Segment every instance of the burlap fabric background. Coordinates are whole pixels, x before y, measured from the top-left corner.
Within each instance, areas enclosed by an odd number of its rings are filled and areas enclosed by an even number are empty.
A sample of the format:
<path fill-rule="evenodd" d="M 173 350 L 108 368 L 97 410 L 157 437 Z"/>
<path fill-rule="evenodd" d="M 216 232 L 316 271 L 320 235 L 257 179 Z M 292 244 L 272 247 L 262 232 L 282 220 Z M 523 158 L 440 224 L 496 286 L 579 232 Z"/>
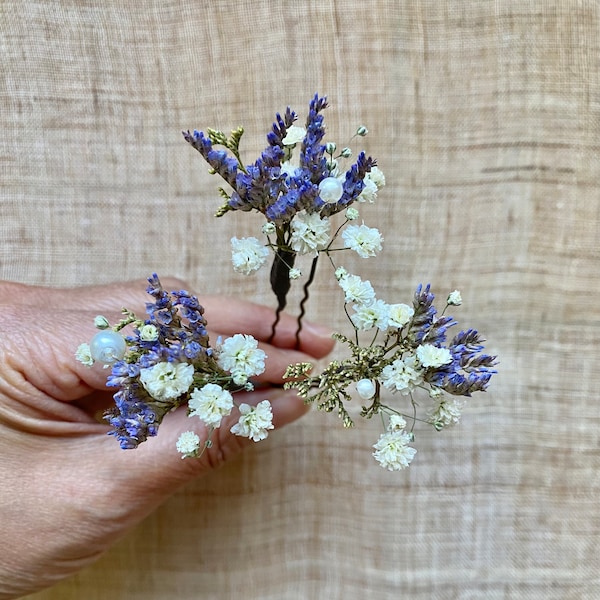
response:
<path fill-rule="evenodd" d="M 261 221 L 243 213 L 212 218 L 220 201 L 200 156 L 181 139 L 180 129 L 246 126 L 245 157 L 253 161 L 275 113 L 290 104 L 304 117 L 308 99 L 317 91 L 329 96 L 331 107 L 326 113 L 330 137 L 343 143 L 360 123 L 371 129 L 364 148 L 377 157 L 388 181 L 376 205 L 362 210 L 367 224 L 381 226 L 386 251 L 376 260 L 345 259 L 345 265 L 371 280 L 386 301 L 408 301 L 417 282 L 431 282 L 440 295 L 459 287 L 466 304 L 453 313 L 486 334 L 491 351 L 501 356 L 500 372 L 487 394 L 473 400 L 458 428 L 442 433 L 419 429 L 416 459 L 408 471 L 392 474 L 377 467 L 369 453 L 379 431 L 374 423 L 363 423 L 354 431 L 344 431 L 335 416 L 315 413 L 262 442 L 234 463 L 178 493 L 95 565 L 54 589 L 31 597 L 37 600 L 290 598 L 545 599 L 599 598 L 600 471 L 597 348 L 600 339 L 599 216 L 600 15 L 597 1 L 445 0 L 354 2 L 179 1 L 27 2 L 4 0 L 0 5 L 0 278 L 50 285 L 75 285 L 146 276 L 152 271 L 184 277 L 199 291 L 221 291 L 272 303 L 265 279 L 245 279 L 231 271 L 227 238 L 251 234 Z M 310 317 L 343 327 L 341 304 L 331 298 L 334 286 L 323 268 L 315 285 Z"/>

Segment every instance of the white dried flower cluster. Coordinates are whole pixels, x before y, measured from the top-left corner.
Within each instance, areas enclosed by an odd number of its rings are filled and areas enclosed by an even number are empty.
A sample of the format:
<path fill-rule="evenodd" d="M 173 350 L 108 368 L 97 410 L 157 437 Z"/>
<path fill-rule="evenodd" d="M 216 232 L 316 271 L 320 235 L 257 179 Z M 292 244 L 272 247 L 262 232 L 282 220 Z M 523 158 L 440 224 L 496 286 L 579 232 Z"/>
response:
<path fill-rule="evenodd" d="M 395 471 L 403 469 L 409 466 L 417 451 L 408 445 L 412 440 L 412 434 L 405 432 L 406 422 L 400 415 L 391 415 L 387 431 L 380 436 L 378 441 L 373 446 L 375 450 L 373 456 L 382 467 L 390 471 Z"/>
<path fill-rule="evenodd" d="M 231 432 L 237 435 L 251 439 L 256 442 L 263 440 L 268 436 L 268 431 L 274 428 L 272 421 L 273 416 L 271 404 L 266 400 L 262 400 L 255 408 L 243 402 L 239 407 L 240 417 L 238 422 L 231 428 Z"/>
<path fill-rule="evenodd" d="M 368 227 L 363 224 L 361 225 L 350 225 L 346 227 L 342 234 L 345 246 L 356 252 L 360 257 L 365 258 L 376 256 L 382 249 L 383 238 L 378 229 Z"/>
<path fill-rule="evenodd" d="M 258 341 L 250 335 L 236 334 L 224 340 L 218 347 L 218 364 L 225 370 L 230 372 L 234 377 L 237 375 L 243 375 L 246 380 L 250 377 L 261 374 L 265 368 L 265 360 L 266 356 L 265 352 L 258 347 Z"/>
<path fill-rule="evenodd" d="M 377 166 L 371 168 L 370 172 L 366 174 L 364 181 L 365 185 L 361 193 L 358 197 L 358 202 L 366 202 L 373 203 L 376 199 L 378 190 L 385 185 L 385 177 L 383 173 Z"/>
<path fill-rule="evenodd" d="M 238 239 L 237 237 L 231 237 L 232 261 L 233 267 L 236 272 L 248 275 L 257 270 L 264 265 L 269 254 L 269 250 L 255 237 L 250 237 Z"/>
<path fill-rule="evenodd" d="M 234 406 L 232 394 L 217 384 L 208 383 L 199 389 L 194 389 L 188 402 L 189 412 L 189 416 L 196 416 L 201 420 L 209 427 L 218 428 L 223 417 L 230 414 Z"/>
<path fill-rule="evenodd" d="M 324 249 L 328 244 L 330 240 L 330 235 L 331 227 L 328 217 L 321 218 L 318 213 L 307 213 L 303 211 L 296 215 L 291 224 L 292 233 L 290 243 L 291 248 L 300 254 L 314 253 Z"/>
<path fill-rule="evenodd" d="M 193 381 L 194 369 L 192 365 L 185 363 L 160 362 L 151 367 L 140 369 L 140 373 L 139 378 L 144 388 L 153 399 L 160 401 L 164 401 L 177 398 L 188 391 Z"/>

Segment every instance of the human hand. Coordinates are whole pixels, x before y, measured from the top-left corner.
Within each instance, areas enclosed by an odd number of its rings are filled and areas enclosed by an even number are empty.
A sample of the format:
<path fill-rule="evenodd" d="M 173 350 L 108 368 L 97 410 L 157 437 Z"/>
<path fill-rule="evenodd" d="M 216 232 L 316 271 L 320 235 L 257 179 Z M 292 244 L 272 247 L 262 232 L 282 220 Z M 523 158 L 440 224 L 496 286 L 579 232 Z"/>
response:
<path fill-rule="evenodd" d="M 230 417 L 212 435 L 212 446 L 198 459 L 182 460 L 174 445 L 180 433 L 191 426 L 183 407 L 165 417 L 158 435 L 133 450 L 122 450 L 98 417 L 111 403 L 113 390 L 104 387 L 108 373 L 98 365 L 88 368 L 73 359 L 78 344 L 94 335 L 93 317 L 102 313 L 112 322 L 119 320 L 122 305 L 142 315 L 146 299 L 142 282 L 72 289 L 51 289 L 0 282 L 0 474 L 2 485 L 0 496 L 0 538 L 4 544 L 0 556 L 0 600 L 15 598 L 52 585 L 97 559 L 115 541 L 185 483 L 217 467 L 252 442 L 228 432 L 236 417 Z M 305 323 L 300 351 L 294 351 L 296 320 L 283 314 L 272 344 L 267 344 L 274 315 L 270 309 L 231 298 L 201 296 L 212 339 L 244 332 L 254 336 L 268 355 L 265 372 L 257 379 L 266 387 L 241 395 L 240 400 L 253 405 L 266 398 L 272 403 L 274 427 L 280 427 L 300 417 L 307 410 L 296 394 L 278 387 L 287 364 L 323 357 L 334 345 L 327 331 Z M 186 288 L 180 281 L 164 279 L 165 290 Z M 208 434 L 196 420 L 196 431 L 203 441 Z"/>

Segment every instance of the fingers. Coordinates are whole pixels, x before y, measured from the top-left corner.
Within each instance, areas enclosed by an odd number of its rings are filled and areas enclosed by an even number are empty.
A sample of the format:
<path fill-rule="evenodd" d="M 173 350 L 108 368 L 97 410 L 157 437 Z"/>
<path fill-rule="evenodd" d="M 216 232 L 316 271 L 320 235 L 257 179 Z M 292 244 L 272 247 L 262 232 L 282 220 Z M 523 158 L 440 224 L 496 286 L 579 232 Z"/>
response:
<path fill-rule="evenodd" d="M 205 316 L 208 322 L 209 328 L 223 335 L 232 335 L 236 333 L 243 333 L 251 335 L 260 341 L 267 341 L 271 337 L 272 327 L 275 317 L 275 311 L 268 307 L 251 303 L 233 298 L 218 296 L 208 296 L 200 299 L 205 308 Z M 334 343 L 331 337 L 332 330 L 310 322 L 304 322 L 300 334 L 300 345 L 299 350 L 316 358 L 321 358 L 332 350 Z M 276 331 L 276 335 L 272 341 L 273 345 L 282 348 L 296 348 L 297 319 L 286 313 L 282 313 Z"/>
<path fill-rule="evenodd" d="M 177 440 L 183 431 L 194 431 L 201 438 L 201 447 L 207 439 L 207 430 L 196 417 L 187 417 L 185 410 L 181 409 L 167 415 L 161 425 L 157 436 L 148 440 L 134 450 L 121 451 L 117 456 L 124 468 L 114 470 L 127 478 L 135 477 L 137 481 L 128 481 L 128 488 L 147 485 L 152 486 L 154 493 L 158 489 L 172 493 L 173 487 L 184 483 L 230 460 L 245 448 L 254 444 L 250 439 L 235 435 L 229 431 L 239 418 L 239 412 L 235 409 L 229 417 L 224 418 L 219 428 L 214 431 L 211 438 L 212 444 L 199 459 L 183 459 L 175 446 Z M 236 394 L 236 401 L 254 405 L 266 399 L 271 403 L 275 430 L 270 432 L 270 436 L 278 435 L 276 430 L 296 420 L 310 410 L 294 392 L 277 389 L 268 389 L 249 393 Z M 104 443 L 117 444 L 114 439 L 108 438 Z"/>

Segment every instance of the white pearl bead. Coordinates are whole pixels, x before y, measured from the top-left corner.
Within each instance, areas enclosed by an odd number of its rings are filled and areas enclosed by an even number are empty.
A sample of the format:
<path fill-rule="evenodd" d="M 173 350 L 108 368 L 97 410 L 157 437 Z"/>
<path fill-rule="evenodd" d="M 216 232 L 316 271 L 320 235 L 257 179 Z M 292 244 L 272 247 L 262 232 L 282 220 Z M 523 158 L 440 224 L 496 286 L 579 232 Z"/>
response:
<path fill-rule="evenodd" d="M 104 330 L 95 334 L 90 343 L 90 351 L 92 358 L 96 361 L 103 362 L 109 364 L 121 359 L 124 355 L 127 348 L 125 340 L 120 334 L 110 330 Z"/>
<path fill-rule="evenodd" d="M 362 379 L 356 383 L 356 389 L 359 395 L 362 399 L 367 400 L 371 398 L 375 395 L 376 388 L 374 382 L 369 379 Z"/>
<path fill-rule="evenodd" d="M 320 182 L 319 187 L 319 195 L 322 200 L 327 203 L 335 203 L 339 201 L 343 194 L 343 185 L 341 181 L 334 177 L 327 177 Z"/>

